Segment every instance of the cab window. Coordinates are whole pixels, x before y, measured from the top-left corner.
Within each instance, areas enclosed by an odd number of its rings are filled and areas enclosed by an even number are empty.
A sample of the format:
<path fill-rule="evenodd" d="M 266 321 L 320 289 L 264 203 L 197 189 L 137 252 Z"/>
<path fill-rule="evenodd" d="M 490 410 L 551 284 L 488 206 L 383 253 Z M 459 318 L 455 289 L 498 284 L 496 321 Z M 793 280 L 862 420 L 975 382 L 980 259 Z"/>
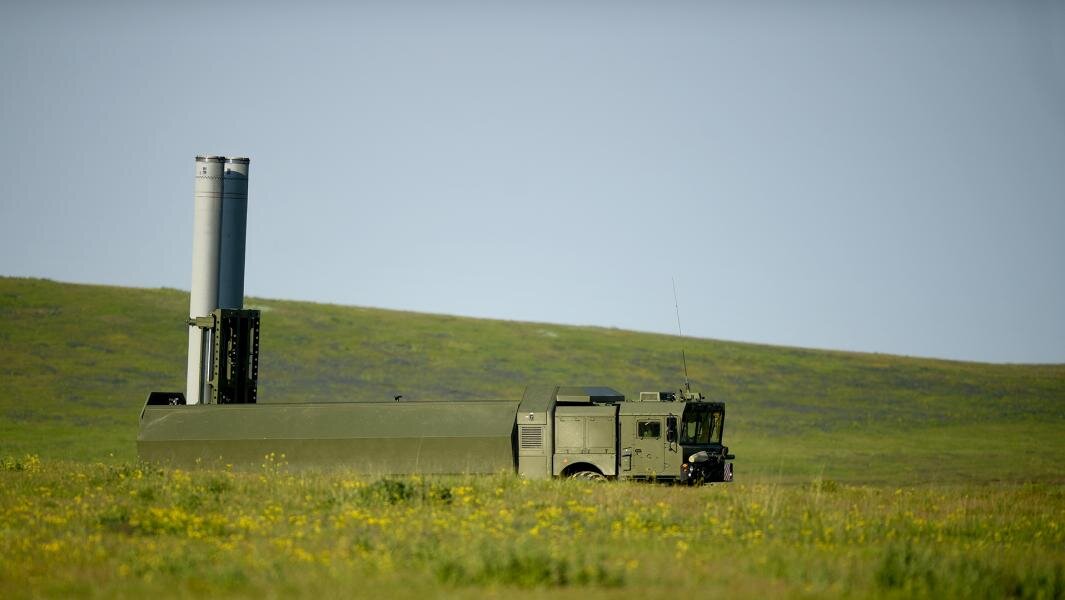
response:
<path fill-rule="evenodd" d="M 709 432 L 709 441 L 712 443 L 720 443 L 722 435 L 722 412 L 713 412 L 711 414 Z"/>
<path fill-rule="evenodd" d="M 656 439 L 661 437 L 661 422 L 656 420 L 657 421 L 638 421 L 637 426 L 637 431 L 638 437 L 642 439 L 651 438 Z"/>
<path fill-rule="evenodd" d="M 722 431 L 723 413 L 719 411 L 712 411 L 706 406 L 689 406 L 684 414 L 680 440 L 682 444 L 703 444 L 720 443 Z"/>
<path fill-rule="evenodd" d="M 693 444 L 696 438 L 698 425 L 696 421 L 692 420 L 685 420 L 684 427 L 682 434 L 682 441 Z"/>

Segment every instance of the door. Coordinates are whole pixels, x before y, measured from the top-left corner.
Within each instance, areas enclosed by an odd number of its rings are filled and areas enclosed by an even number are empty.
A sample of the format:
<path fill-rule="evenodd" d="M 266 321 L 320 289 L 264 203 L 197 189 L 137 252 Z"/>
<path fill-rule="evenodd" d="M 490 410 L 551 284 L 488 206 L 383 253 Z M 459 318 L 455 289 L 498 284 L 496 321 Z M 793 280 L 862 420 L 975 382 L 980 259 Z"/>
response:
<path fill-rule="evenodd" d="M 663 464 L 663 441 L 665 433 L 662 417 L 639 416 L 634 418 L 635 428 L 632 449 L 632 476 L 650 476 L 661 473 Z"/>

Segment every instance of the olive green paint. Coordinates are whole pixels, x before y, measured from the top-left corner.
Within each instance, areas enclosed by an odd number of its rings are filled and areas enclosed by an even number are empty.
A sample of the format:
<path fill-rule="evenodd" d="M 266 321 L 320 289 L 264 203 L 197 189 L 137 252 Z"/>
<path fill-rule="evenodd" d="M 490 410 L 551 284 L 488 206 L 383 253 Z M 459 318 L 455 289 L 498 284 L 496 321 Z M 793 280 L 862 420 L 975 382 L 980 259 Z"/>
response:
<path fill-rule="evenodd" d="M 514 470 L 513 447 L 514 417 L 518 402 L 436 402 L 273 404 L 165 406 L 147 406 L 143 413 L 137 443 L 141 458 L 187 466 L 198 464 L 260 464 L 268 454 L 291 465 L 334 466 L 374 474 L 427 473 L 490 473 Z"/>
<path fill-rule="evenodd" d="M 619 393 L 601 393 L 606 388 L 583 388 L 530 385 L 520 401 L 410 402 L 360 402 L 277 404 L 146 405 L 142 413 L 137 445 L 142 459 L 179 466 L 250 466 L 279 462 L 300 467 L 339 468 L 366 474 L 482 474 L 508 472 L 535 479 L 590 473 L 608 477 L 627 478 L 685 479 L 682 469 L 686 456 L 701 450 L 708 450 L 716 464 L 724 463 L 728 450 L 720 444 L 681 447 L 676 436 L 668 436 L 670 418 L 680 418 L 688 406 L 709 404 L 724 411 L 721 403 L 707 403 L 698 395 L 685 400 L 628 402 Z M 657 424 L 649 430 L 657 435 L 639 435 L 641 424 Z"/>

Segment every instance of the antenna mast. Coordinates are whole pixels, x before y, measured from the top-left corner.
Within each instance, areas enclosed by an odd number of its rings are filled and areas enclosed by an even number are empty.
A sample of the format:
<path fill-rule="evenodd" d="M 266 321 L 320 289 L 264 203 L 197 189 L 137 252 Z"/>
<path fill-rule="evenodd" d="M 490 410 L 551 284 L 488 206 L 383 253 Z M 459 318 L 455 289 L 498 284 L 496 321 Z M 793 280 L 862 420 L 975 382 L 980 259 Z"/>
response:
<path fill-rule="evenodd" d="M 675 282 L 675 278 L 671 278 L 675 303 L 675 311 L 678 328 L 678 336 L 683 338 L 679 309 L 679 305 Z M 690 386 L 686 362 L 686 358 L 684 350 L 682 345 L 681 349 L 683 369 L 684 369 L 685 387 L 686 391 L 690 393 Z"/>

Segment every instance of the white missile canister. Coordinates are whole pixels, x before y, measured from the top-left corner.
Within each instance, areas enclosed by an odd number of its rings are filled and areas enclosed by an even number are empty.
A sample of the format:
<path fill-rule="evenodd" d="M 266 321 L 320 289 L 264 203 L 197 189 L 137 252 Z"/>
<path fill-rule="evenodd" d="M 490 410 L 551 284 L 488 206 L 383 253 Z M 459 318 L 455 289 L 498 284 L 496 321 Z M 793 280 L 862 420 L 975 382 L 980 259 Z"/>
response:
<path fill-rule="evenodd" d="M 225 159 L 223 176 L 220 250 L 218 276 L 218 297 L 217 304 L 218 308 L 243 309 L 246 243 L 249 159 L 242 157 L 229 157 Z"/>
<path fill-rule="evenodd" d="M 218 286 L 224 158 L 217 156 L 196 156 L 195 167 L 192 273 L 189 316 L 193 319 L 206 316 L 218 307 Z M 194 326 L 189 326 L 189 340 L 186 397 L 187 404 L 199 404 L 207 401 L 207 378 L 205 374 L 211 350 L 209 337 L 204 330 Z"/>

